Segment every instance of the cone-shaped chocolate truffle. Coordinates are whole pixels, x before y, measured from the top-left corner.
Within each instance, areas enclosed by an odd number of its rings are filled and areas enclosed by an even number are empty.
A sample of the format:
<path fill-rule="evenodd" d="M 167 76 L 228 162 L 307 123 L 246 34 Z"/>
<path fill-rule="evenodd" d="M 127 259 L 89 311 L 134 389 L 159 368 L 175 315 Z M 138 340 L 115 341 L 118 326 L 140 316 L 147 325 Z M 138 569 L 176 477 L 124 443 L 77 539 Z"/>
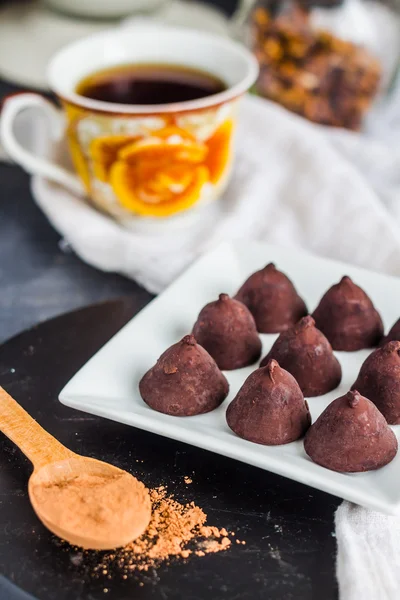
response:
<path fill-rule="evenodd" d="M 276 445 L 289 443 L 303 436 L 311 424 L 311 418 L 307 404 L 297 383 L 292 375 L 280 367 L 276 360 L 270 360 L 266 366 L 255 371 L 248 377 L 227 410 L 226 417 L 228 425 L 238 436 L 255 443 L 267 445 Z"/>
<path fill-rule="evenodd" d="M 176 416 L 190 416 L 208 412 L 218 407 L 228 395 L 229 385 L 225 377 L 218 368 L 212 357 L 208 354 L 204 348 L 197 344 L 193 335 L 188 335 L 165 351 L 160 357 L 155 365 L 145 374 L 140 382 L 139 387 L 142 398 L 150 407 L 160 412 Z"/>
<path fill-rule="evenodd" d="M 357 391 L 352 391 L 343 396 L 338 398 L 329 405 L 307 432 L 304 442 L 304 447 L 306 452 L 314 462 L 331 470 L 341 472 L 357 472 L 375 470 L 389 463 L 396 455 L 398 446 L 396 437 L 383 416 L 372 402 L 363 396 Z"/>
<path fill-rule="evenodd" d="M 239 290 L 235 298 L 245 304 L 253 315 L 259 333 L 277 333 L 285 330 L 294 325 L 299 319 L 307 314 L 307 309 L 305 303 L 298 294 L 294 286 L 288 277 L 276 268 L 274 264 L 270 263 L 262 269 L 252 274 L 245 282 Z"/>
<path fill-rule="evenodd" d="M 356 389 L 374 403 L 386 419 L 389 424 L 400 424 L 400 342 L 393 341 L 374 351 L 364 362 L 361 368 L 357 379 L 351 389 Z"/>
<path fill-rule="evenodd" d="M 384 346 L 386 344 L 391 341 L 400 341 L 400 317 L 394 324 L 386 336 L 381 340 L 380 345 L 380 346 Z"/>
<path fill-rule="evenodd" d="M 265 366 L 270 359 L 275 359 L 281 367 L 293 375 L 305 396 L 317 396 L 322 395 L 336 388 L 340 383 L 342 374 L 340 363 L 334 355 L 330 344 L 326 338 L 315 326 L 314 319 L 310 316 L 302 318 L 294 327 L 280 334 L 267 355 L 261 363 L 261 367 Z"/>
<path fill-rule="evenodd" d="M 334 285 L 325 293 L 313 314 L 317 327 L 323 332 L 330 342 L 334 350 L 354 351 L 375 346 L 380 342 L 383 334 L 383 326 L 381 318 L 367 294 L 348 277 L 344 276 L 339 283 Z"/>
<path fill-rule="evenodd" d="M 193 329 L 193 333 L 196 339 L 209 353 L 214 359 L 221 370 L 232 370 L 250 365 L 257 361 L 261 353 L 261 341 L 258 335 L 254 319 L 247 307 L 239 301 L 232 299 L 226 294 L 220 294 L 219 299 L 206 305 L 201 311 Z"/>

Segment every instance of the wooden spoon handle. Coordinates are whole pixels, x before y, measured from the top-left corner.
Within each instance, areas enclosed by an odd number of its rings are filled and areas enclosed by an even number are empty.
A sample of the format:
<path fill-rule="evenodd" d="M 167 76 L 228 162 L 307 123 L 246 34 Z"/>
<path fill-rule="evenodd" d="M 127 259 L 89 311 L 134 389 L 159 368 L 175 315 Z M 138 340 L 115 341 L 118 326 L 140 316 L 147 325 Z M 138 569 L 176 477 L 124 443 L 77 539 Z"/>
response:
<path fill-rule="evenodd" d="M 0 386 L 0 429 L 8 438 L 14 442 L 33 464 L 35 468 L 39 468 L 47 464 L 60 461 L 75 456 L 73 452 L 69 450 L 41 427 L 9 394 Z"/>

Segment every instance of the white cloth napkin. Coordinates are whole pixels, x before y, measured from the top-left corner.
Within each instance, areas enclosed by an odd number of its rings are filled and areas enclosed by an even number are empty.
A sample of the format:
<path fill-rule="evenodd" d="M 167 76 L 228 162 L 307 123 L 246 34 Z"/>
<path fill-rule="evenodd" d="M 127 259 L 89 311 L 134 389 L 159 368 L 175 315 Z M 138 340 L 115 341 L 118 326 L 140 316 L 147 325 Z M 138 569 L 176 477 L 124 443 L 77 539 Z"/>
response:
<path fill-rule="evenodd" d="M 222 200 L 167 222 L 139 221 L 135 230 L 127 230 L 64 190 L 38 177 L 33 178 L 32 187 L 34 198 L 56 228 L 84 260 L 105 271 L 116 271 L 135 279 L 152 292 L 159 292 L 167 285 L 200 254 L 222 241 L 250 238 L 293 247 L 300 247 L 327 257 L 336 258 L 373 269 L 400 275 L 400 224 L 397 220 L 397 212 L 400 219 L 400 157 L 377 142 L 366 143 L 358 134 L 336 132 L 312 125 L 274 104 L 255 97 L 247 97 L 242 103 L 237 139 L 237 155 L 230 184 Z"/>
<path fill-rule="evenodd" d="M 338 549 L 337 566 L 340 600 L 397 600 L 400 596 L 400 517 L 389 516 L 365 509 L 348 502 L 343 502 L 336 512 L 335 518 Z"/>
<path fill-rule="evenodd" d="M 388 117 L 378 131 L 387 133 L 382 140 L 371 127 L 369 136 L 315 126 L 273 104 L 254 97 L 247 97 L 242 103 L 237 140 L 237 153 L 232 179 L 223 199 L 199 211 L 193 211 L 169 223 L 139 222 L 135 230 L 127 230 L 61 188 L 37 176 L 32 179 L 32 189 L 35 200 L 54 226 L 83 260 L 105 271 L 116 271 L 137 280 L 154 293 L 161 291 L 200 254 L 222 241 L 250 238 L 295 248 L 303 248 L 327 257 L 334 258 L 400 276 L 400 152 L 391 142 L 399 132 L 397 113 L 387 112 Z M 336 533 L 338 545 L 337 571 L 341 600 L 399 600 L 400 519 L 385 516 L 344 502 L 336 514 Z"/>

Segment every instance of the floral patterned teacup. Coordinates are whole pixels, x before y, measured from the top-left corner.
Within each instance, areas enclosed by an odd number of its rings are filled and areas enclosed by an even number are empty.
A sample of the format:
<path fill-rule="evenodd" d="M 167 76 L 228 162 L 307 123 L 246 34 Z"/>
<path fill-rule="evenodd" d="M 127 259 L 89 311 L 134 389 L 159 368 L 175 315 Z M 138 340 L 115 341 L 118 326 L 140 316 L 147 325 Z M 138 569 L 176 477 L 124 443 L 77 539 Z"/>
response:
<path fill-rule="evenodd" d="M 127 224 L 138 217 L 162 218 L 171 216 L 217 198 L 226 186 L 232 161 L 232 149 L 238 101 L 256 79 L 258 67 L 254 58 L 248 51 L 232 41 L 209 34 L 185 29 L 146 26 L 141 29 L 108 31 L 74 43 L 59 52 L 50 63 L 48 74 L 49 84 L 62 103 L 63 113 L 38 94 L 20 94 L 5 100 L 1 121 L 1 138 L 7 152 L 29 172 L 36 173 L 65 186 L 76 194 L 88 197 L 94 205 Z M 222 79 L 227 85 L 227 90 L 200 99 L 172 104 L 146 105 L 128 105 L 103 102 L 78 95 L 75 90 L 77 84 L 88 74 L 116 65 L 133 63 L 177 64 L 205 71 Z M 48 115 L 55 138 L 67 137 L 76 174 L 70 172 L 60 165 L 30 153 L 19 144 L 13 133 L 13 124 L 18 114 L 29 107 L 40 107 Z"/>

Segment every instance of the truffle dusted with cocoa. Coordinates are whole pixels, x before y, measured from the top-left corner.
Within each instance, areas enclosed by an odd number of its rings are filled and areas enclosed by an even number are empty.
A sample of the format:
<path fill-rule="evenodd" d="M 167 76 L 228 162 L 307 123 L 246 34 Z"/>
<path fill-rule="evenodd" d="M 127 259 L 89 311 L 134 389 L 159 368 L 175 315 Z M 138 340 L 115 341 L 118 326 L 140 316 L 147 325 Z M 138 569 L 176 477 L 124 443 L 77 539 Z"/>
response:
<path fill-rule="evenodd" d="M 198 343 L 206 349 L 215 360 L 219 368 L 223 370 L 233 370 L 253 364 L 259 359 L 261 352 L 261 341 L 258 335 L 254 319 L 247 307 L 237 300 L 231 298 L 226 294 L 220 294 L 219 299 L 208 304 L 201 310 L 193 329 L 193 333 Z"/>
<path fill-rule="evenodd" d="M 315 326 L 314 319 L 310 316 L 302 318 L 295 326 L 280 334 L 267 355 L 261 363 L 261 367 L 265 366 L 271 359 L 275 359 L 281 367 L 293 375 L 305 396 L 317 396 L 325 394 L 334 389 L 339 385 L 342 375 L 340 363 L 334 355 L 330 344 L 326 338 Z"/>
<path fill-rule="evenodd" d="M 226 417 L 228 425 L 238 436 L 255 443 L 267 445 L 276 445 L 289 443 L 302 437 L 311 424 L 311 418 L 307 404 L 297 383 L 292 375 L 280 367 L 276 360 L 270 360 L 265 367 L 256 370 L 248 377 L 227 410 Z"/>
<path fill-rule="evenodd" d="M 145 374 L 140 382 L 139 387 L 142 398 L 150 407 L 160 412 L 176 416 L 190 416 L 205 413 L 213 410 L 221 404 L 228 394 L 229 388 L 228 382 L 213 359 L 204 348 L 197 344 L 193 335 L 188 335 L 165 351 L 160 357 L 155 365 Z"/>
<path fill-rule="evenodd" d="M 361 367 L 359 374 L 351 389 L 356 389 L 374 403 L 389 423 L 393 425 L 400 424 L 400 341 L 391 341 L 368 356 Z"/>
<path fill-rule="evenodd" d="M 368 295 L 347 276 L 344 276 L 339 283 L 334 285 L 325 293 L 313 314 L 317 327 L 326 335 L 334 350 L 353 351 L 376 346 L 381 340 L 383 333 L 383 326 L 381 318 Z"/>
<path fill-rule="evenodd" d="M 344 396 L 338 398 L 329 405 L 307 432 L 304 441 L 304 447 L 306 452 L 314 462 L 333 471 L 344 472 L 360 472 L 378 469 L 389 463 L 396 455 L 398 446 L 396 437 L 383 416 L 372 402 L 363 396 L 357 391 L 350 391 Z"/>
<path fill-rule="evenodd" d="M 385 337 L 381 339 L 380 346 L 384 346 L 386 344 L 391 341 L 400 341 L 400 317 L 394 324 Z"/>
<path fill-rule="evenodd" d="M 295 324 L 299 319 L 307 314 L 307 309 L 305 303 L 298 294 L 294 286 L 288 277 L 276 268 L 273 263 L 269 263 L 266 267 L 252 274 L 245 282 L 239 290 L 235 298 L 245 304 L 249 309 L 255 320 L 257 328 L 260 333 L 278 333 L 287 329 Z"/>

